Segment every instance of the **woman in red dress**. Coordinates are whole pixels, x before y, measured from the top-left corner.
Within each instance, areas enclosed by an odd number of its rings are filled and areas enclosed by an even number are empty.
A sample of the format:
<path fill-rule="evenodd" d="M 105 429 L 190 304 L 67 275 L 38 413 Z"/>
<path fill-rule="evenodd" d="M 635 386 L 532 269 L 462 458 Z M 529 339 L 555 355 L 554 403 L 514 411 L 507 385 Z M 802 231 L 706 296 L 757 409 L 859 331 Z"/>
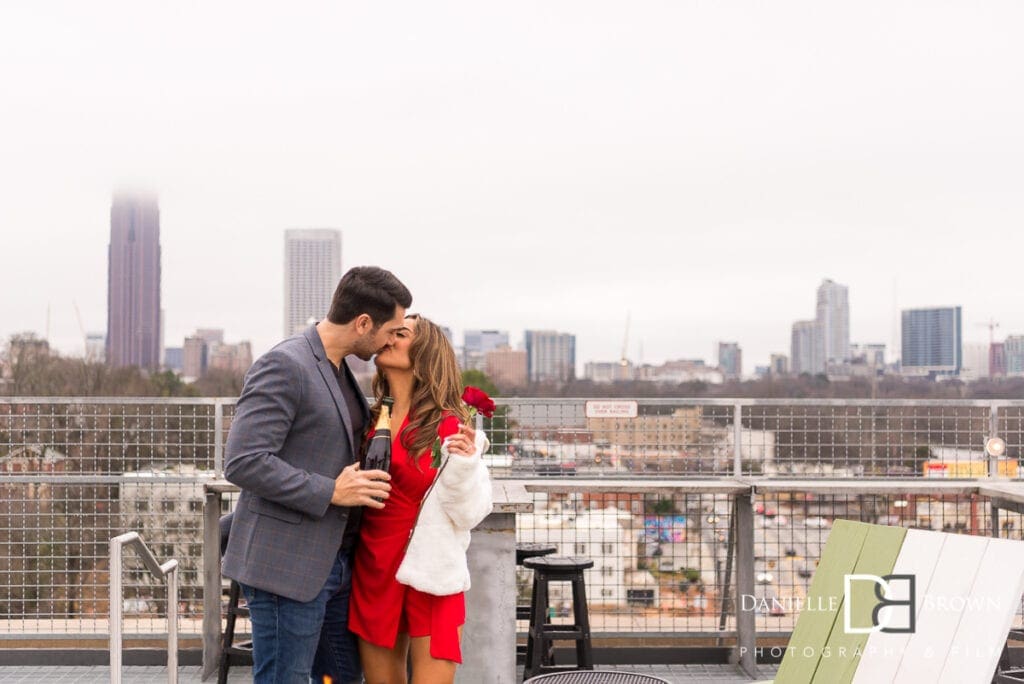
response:
<path fill-rule="evenodd" d="M 470 586 L 465 554 L 470 531 L 490 510 L 490 484 L 480 456 L 487 446 L 485 435 L 464 424 L 469 414 L 461 399 L 462 380 L 452 347 L 439 327 L 420 316 L 409 316 L 394 343 L 378 354 L 372 426 L 377 418 L 384 395 L 394 398 L 391 420 L 392 431 L 391 492 L 382 509 L 364 508 L 355 558 L 348 627 L 359 637 L 360 654 L 367 684 L 405 684 L 407 656 L 411 655 L 413 684 L 453 682 L 457 665 L 461 662 L 460 639 L 465 617 L 464 591 Z M 431 467 L 433 444 L 440 438 L 444 460 L 438 469 Z"/>

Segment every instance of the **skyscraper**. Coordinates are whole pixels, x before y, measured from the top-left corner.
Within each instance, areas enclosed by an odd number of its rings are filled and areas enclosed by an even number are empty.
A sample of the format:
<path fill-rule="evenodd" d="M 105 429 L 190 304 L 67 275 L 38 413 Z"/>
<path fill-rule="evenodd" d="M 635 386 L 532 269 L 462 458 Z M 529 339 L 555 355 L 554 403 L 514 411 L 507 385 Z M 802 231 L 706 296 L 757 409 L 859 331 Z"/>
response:
<path fill-rule="evenodd" d="M 742 373 L 742 352 L 738 343 L 732 342 L 719 342 L 718 347 L 718 365 L 723 374 L 726 379 L 739 379 Z"/>
<path fill-rule="evenodd" d="M 902 311 L 901 366 L 903 374 L 933 377 L 937 375 L 958 375 L 962 367 L 962 344 L 961 307 L 945 307 L 943 308 L 909 309 Z"/>
<path fill-rule="evenodd" d="M 1006 337 L 1004 344 L 1005 374 L 1012 377 L 1019 377 L 1024 376 L 1024 336 L 1018 335 L 1011 335 Z"/>
<path fill-rule="evenodd" d="M 823 347 L 821 351 L 821 358 L 826 370 L 829 363 L 839 364 L 850 359 L 849 347 L 850 343 L 848 287 L 827 279 L 822 282 L 817 291 L 816 320 L 820 327 L 821 343 Z"/>
<path fill-rule="evenodd" d="M 161 339 L 161 258 L 158 203 L 155 196 L 120 194 L 114 196 L 111 207 L 111 228 L 108 252 L 108 307 L 106 349 L 106 361 L 113 366 L 134 366 L 155 371 L 160 363 Z"/>
<path fill-rule="evenodd" d="M 302 330 L 311 319 L 320 320 L 327 314 L 334 291 L 341 277 L 341 232 L 333 229 L 290 229 L 285 231 L 284 308 L 284 336 L 288 337 Z"/>
<path fill-rule="evenodd" d="M 794 322 L 792 326 L 790 364 L 791 372 L 795 375 L 806 373 L 813 375 L 825 372 L 823 359 L 821 357 L 820 326 L 816 320 Z"/>
<path fill-rule="evenodd" d="M 550 331 L 536 331 L 526 330 L 525 335 L 525 343 L 527 355 L 527 372 L 529 382 L 565 382 L 575 378 L 575 335 Z"/>

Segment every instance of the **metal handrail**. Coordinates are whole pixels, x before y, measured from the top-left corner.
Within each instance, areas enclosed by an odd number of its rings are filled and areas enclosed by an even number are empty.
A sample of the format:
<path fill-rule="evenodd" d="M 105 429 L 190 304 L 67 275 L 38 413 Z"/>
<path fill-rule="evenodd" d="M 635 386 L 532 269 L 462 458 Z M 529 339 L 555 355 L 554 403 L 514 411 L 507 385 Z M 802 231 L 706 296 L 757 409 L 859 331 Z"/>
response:
<path fill-rule="evenodd" d="M 612 397 L 603 396 L 581 397 L 494 397 L 497 406 L 583 404 L 588 401 L 611 399 L 618 401 L 637 401 L 640 405 L 651 406 L 700 405 L 705 406 L 787 406 L 810 407 L 822 406 L 899 407 L 1024 407 L 1024 399 L 948 399 L 926 398 L 897 399 L 843 398 L 767 398 L 745 397 Z M 238 397 L 142 397 L 48 396 L 1 396 L 0 404 L 102 405 L 209 406 L 235 406 Z M 367 397 L 371 402 L 374 397 Z"/>
<path fill-rule="evenodd" d="M 122 572 L 122 548 L 127 545 L 135 547 L 147 569 L 158 579 L 167 578 L 168 585 L 167 608 L 168 630 L 168 658 L 167 663 L 169 684 L 178 684 L 178 648 L 177 599 L 178 591 L 177 560 L 171 559 L 161 565 L 146 545 L 139 533 L 132 531 L 110 539 L 110 684 L 121 684 L 122 652 L 122 613 L 123 609 Z"/>

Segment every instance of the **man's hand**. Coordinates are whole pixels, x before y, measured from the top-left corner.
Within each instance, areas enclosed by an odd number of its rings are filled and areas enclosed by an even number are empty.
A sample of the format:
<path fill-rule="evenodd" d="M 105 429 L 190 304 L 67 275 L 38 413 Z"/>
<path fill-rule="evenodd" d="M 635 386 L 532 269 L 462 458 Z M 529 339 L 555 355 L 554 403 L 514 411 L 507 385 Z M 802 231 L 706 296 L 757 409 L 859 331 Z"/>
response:
<path fill-rule="evenodd" d="M 336 479 L 331 504 L 341 506 L 366 506 L 379 509 L 384 507 L 384 503 L 376 499 L 387 499 L 390 495 L 391 486 L 388 482 L 391 478 L 388 473 L 380 470 L 361 471 L 359 463 L 354 463 L 344 469 Z"/>

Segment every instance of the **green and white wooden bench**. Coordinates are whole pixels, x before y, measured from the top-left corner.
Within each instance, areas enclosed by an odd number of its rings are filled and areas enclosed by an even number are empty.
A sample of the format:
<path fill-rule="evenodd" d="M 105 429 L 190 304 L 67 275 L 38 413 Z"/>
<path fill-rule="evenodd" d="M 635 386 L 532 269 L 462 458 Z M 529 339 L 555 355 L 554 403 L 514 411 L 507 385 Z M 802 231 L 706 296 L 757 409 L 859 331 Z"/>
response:
<path fill-rule="evenodd" d="M 1024 542 L 915 530 L 836 520 L 825 545 L 809 591 L 775 679 L 775 684 L 813 684 L 951 683 L 991 682 L 1024 588 Z M 876 581 L 848 579 L 852 575 L 908 575 L 914 578 L 913 602 L 909 604 L 885 606 L 876 595 Z M 888 592 L 879 591 L 888 600 L 908 601 L 911 592 L 909 580 L 892 579 Z M 910 629 L 910 613 L 914 616 L 913 632 L 884 632 L 877 629 Z"/>

